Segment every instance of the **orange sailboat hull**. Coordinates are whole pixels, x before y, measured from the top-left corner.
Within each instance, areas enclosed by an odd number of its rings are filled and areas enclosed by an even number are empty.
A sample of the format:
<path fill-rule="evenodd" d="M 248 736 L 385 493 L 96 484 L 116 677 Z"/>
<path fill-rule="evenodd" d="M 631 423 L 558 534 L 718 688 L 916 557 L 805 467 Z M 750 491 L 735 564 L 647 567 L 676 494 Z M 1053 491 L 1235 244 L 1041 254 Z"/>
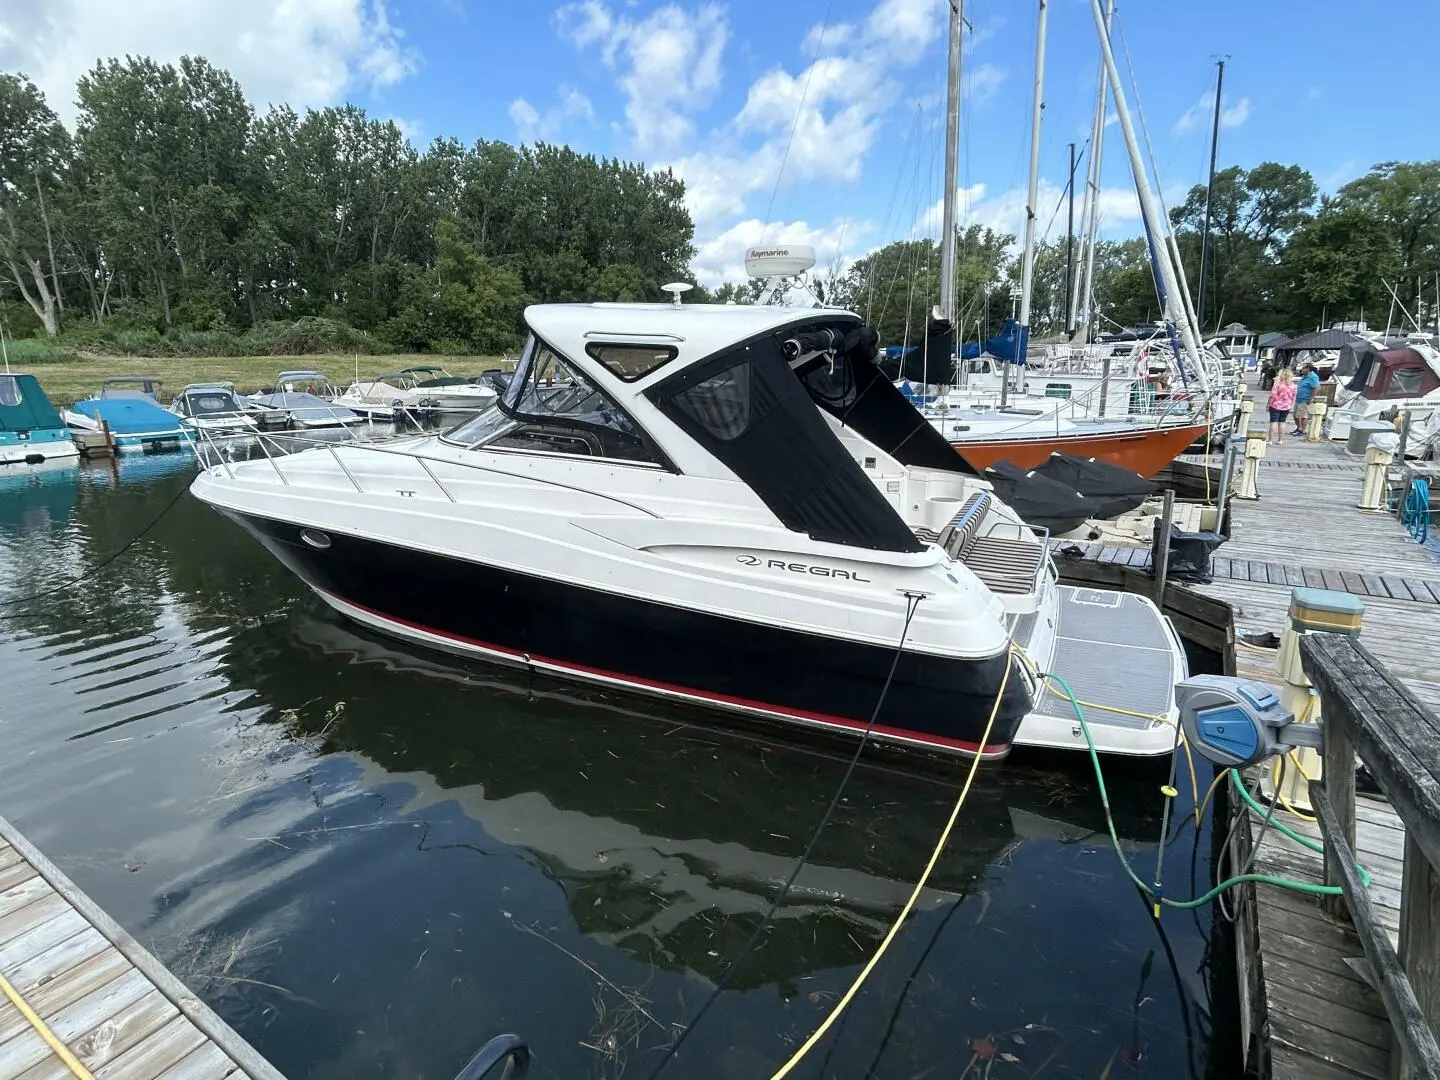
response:
<path fill-rule="evenodd" d="M 951 443 L 955 450 L 975 469 L 983 470 L 1001 459 L 1027 469 L 1041 466 L 1055 451 L 1105 461 L 1131 470 L 1148 479 L 1170 463 L 1190 445 L 1207 434 L 1207 425 L 1201 424 L 1180 426 L 1016 438 L 1001 437 Z"/>

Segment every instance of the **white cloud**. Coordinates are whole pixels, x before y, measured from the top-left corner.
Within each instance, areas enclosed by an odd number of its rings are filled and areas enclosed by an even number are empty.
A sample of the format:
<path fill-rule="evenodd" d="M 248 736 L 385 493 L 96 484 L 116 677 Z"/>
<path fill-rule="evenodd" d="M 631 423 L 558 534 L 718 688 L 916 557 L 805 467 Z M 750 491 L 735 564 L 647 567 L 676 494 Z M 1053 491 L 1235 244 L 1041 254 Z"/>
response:
<path fill-rule="evenodd" d="M 325 105 L 339 100 L 355 86 L 382 88 L 402 81 L 418 71 L 419 53 L 405 44 L 403 32 L 391 22 L 385 0 L 255 0 L 249 3 L 207 3 L 182 0 L 9 0 L 0 7 L 0 70 L 25 71 L 46 94 L 52 107 L 68 122 L 74 119 L 75 82 L 101 57 L 148 56 L 160 62 L 177 63 L 182 55 L 202 55 L 233 74 L 256 104 L 286 102 L 297 107 Z"/>
<path fill-rule="evenodd" d="M 868 222 L 856 222 L 847 218 L 837 220 L 826 226 L 812 226 L 802 220 L 783 223 L 772 222 L 768 226 L 758 218 L 748 218 L 734 224 L 697 245 L 697 254 L 692 266 L 700 283 L 712 287 L 727 281 L 745 281 L 744 257 L 747 249 L 760 244 L 806 244 L 814 247 L 817 261 L 811 276 L 823 278 L 832 271 L 842 273 L 852 260 L 856 242 L 873 228 Z"/>
<path fill-rule="evenodd" d="M 673 151 L 694 133 L 694 123 L 685 113 L 704 106 L 719 88 L 723 72 L 721 61 L 729 33 L 724 7 L 708 2 L 691 13 L 674 3 L 660 8 L 639 22 L 612 13 L 603 0 L 582 0 L 562 6 L 556 14 L 557 27 L 581 50 L 598 45 L 605 64 L 622 69 L 617 81 L 626 98 L 625 112 L 636 147 L 644 154 Z"/>
<path fill-rule="evenodd" d="M 1232 128 L 1242 125 L 1249 117 L 1251 110 L 1250 98 L 1242 98 L 1242 99 L 1232 107 L 1222 109 L 1221 116 L 1221 127 Z"/>
<path fill-rule="evenodd" d="M 807 57 L 815 57 L 826 51 L 838 50 L 852 40 L 856 33 L 856 26 L 850 23 L 816 24 L 808 31 L 800 47 L 800 52 Z"/>
<path fill-rule="evenodd" d="M 938 14 L 941 9 L 934 0 L 881 0 L 864 23 L 864 37 L 869 48 L 871 61 L 882 64 L 886 62 L 912 64 L 932 41 L 938 38 L 945 24 Z"/>
<path fill-rule="evenodd" d="M 969 100 L 973 103 L 979 103 L 991 99 L 998 93 L 1008 74 L 1006 69 L 990 63 L 983 63 L 969 68 L 963 75 Z"/>
<path fill-rule="evenodd" d="M 1198 128 L 1208 130 L 1213 114 L 1215 97 L 1212 91 L 1201 96 L 1197 102 L 1183 112 L 1172 127 L 1173 134 L 1182 134 Z M 1222 127 L 1231 128 L 1241 126 L 1248 118 L 1251 111 L 1250 99 L 1246 97 L 1233 104 L 1228 104 L 1228 99 L 1222 100 L 1221 123 Z"/>
<path fill-rule="evenodd" d="M 554 142 L 559 137 L 566 121 L 573 119 L 594 120 L 594 108 L 590 99 L 579 90 L 562 84 L 559 90 L 559 101 L 542 115 L 537 108 L 524 98 L 518 98 L 512 101 L 508 109 L 508 114 L 517 131 L 518 139 L 526 144 L 539 141 Z"/>

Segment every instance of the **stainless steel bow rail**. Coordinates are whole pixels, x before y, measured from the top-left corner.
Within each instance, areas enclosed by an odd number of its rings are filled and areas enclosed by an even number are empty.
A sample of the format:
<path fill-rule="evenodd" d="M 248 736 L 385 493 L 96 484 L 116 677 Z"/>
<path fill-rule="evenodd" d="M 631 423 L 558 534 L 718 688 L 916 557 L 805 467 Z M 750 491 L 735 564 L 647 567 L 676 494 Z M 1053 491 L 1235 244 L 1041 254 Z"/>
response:
<path fill-rule="evenodd" d="M 325 449 L 355 491 L 361 494 L 379 494 L 383 492 L 367 490 L 339 453 L 341 449 L 363 451 L 412 461 L 449 503 L 457 504 L 461 501 L 430 467 L 432 463 L 538 484 L 605 499 L 653 518 L 660 517 L 658 513 L 638 503 L 588 487 L 528 473 L 513 471 L 480 462 L 429 455 L 410 449 L 399 449 L 385 442 L 426 436 L 426 432 L 397 434 L 373 441 L 360 438 L 358 434 L 347 430 L 347 439 L 338 441 L 289 432 L 282 435 L 244 434 L 237 436 L 218 436 L 202 431 L 193 433 L 191 444 L 201 468 L 222 467 L 230 479 L 237 479 L 233 468 L 234 448 L 240 445 L 258 445 L 282 485 L 293 486 L 280 463 L 291 455 L 273 453 L 271 443 L 288 443 L 310 449 Z M 659 468 L 644 463 L 624 462 L 628 467 Z M 392 495 L 397 491 L 392 487 L 382 493 Z"/>

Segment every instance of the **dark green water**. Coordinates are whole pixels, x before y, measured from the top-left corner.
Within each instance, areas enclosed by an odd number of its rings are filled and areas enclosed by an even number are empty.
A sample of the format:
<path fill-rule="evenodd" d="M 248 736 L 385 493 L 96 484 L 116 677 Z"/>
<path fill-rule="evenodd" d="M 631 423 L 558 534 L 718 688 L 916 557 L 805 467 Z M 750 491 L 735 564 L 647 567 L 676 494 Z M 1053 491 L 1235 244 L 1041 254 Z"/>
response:
<path fill-rule="evenodd" d="M 291 1078 L 449 1078 L 490 1035 L 515 1030 L 532 1044 L 536 1077 L 648 1077 L 777 893 L 844 771 L 840 753 L 716 727 L 706 714 L 546 681 L 390 642 L 340 622 L 246 536 L 182 492 L 193 474 L 184 454 L 123 459 L 117 467 L 0 473 L 0 810 Z M 1231 961 L 1218 937 L 1211 962 L 1211 914 L 1168 913 L 1158 929 L 1122 876 L 1083 760 L 1019 755 L 982 772 L 928 893 L 838 1028 L 793 1075 L 810 1078 L 1230 1077 L 1235 1072 L 1227 1034 L 1234 998 L 1213 988 Z M 816 1026 L 877 945 L 920 871 L 957 794 L 962 768 L 873 759 L 857 772 L 834 821 L 768 933 L 664 1076 L 765 1080 Z M 1152 765 L 1111 770 L 1121 835 L 1146 873 L 1153 867 L 1163 774 Z M 1166 855 L 1169 892 L 1191 894 L 1191 832 Z M 106 570 L 89 573 L 177 498 L 172 510 Z M 1208 881 L 1208 827 L 1195 872 Z"/>

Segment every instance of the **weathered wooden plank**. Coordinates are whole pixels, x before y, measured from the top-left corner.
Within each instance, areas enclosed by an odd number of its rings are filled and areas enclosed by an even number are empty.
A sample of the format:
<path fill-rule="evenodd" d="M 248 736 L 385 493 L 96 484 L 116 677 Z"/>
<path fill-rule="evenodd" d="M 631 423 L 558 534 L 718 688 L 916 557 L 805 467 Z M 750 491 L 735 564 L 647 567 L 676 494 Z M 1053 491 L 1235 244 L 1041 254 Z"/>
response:
<path fill-rule="evenodd" d="M 1322 1061 L 1301 1049 L 1282 1044 L 1271 1048 L 1271 1080 L 1355 1080 L 1356 1075 L 1354 1071 Z"/>
<path fill-rule="evenodd" d="M 176 1007 L 158 990 L 152 990 L 123 1012 L 109 1019 L 83 1035 L 74 1042 L 74 1049 L 83 1064 L 94 1073 L 108 1063 L 117 1061 L 132 1049 L 141 1047 L 174 1020 L 183 1018 Z"/>
<path fill-rule="evenodd" d="M 26 863 L 20 862 L 0 871 L 0 892 L 6 891 L 22 884 L 36 876 L 37 872 Z"/>
<path fill-rule="evenodd" d="M 0 894 L 0 925 L 6 916 L 18 911 L 52 892 L 51 886 L 43 879 L 37 875 L 26 879 Z"/>
<path fill-rule="evenodd" d="M 1287 562 L 1284 566 L 1285 574 L 1285 584 L 1290 587 L 1302 587 L 1306 584 L 1300 568 Z"/>
<path fill-rule="evenodd" d="M 1388 936 L 1380 923 L 1350 851 L 1345 846 L 1343 827 L 1321 782 L 1311 782 L 1311 799 L 1321 830 L 1327 841 L 1327 868 L 1334 862 L 1347 903 L 1352 914 L 1356 931 L 1377 982 L 1377 988 L 1384 1003 L 1406 1063 L 1415 1067 L 1422 1077 L 1440 1077 L 1440 1047 Z M 1330 848 L 1336 849 L 1332 859 Z"/>
<path fill-rule="evenodd" d="M 1340 571 L 1328 569 L 1321 567 L 1320 572 L 1323 583 L 1323 588 L 1333 591 L 1344 592 L 1349 591 Z"/>
<path fill-rule="evenodd" d="M 173 1020 L 142 1042 L 94 1072 L 97 1080 L 148 1080 L 182 1061 L 205 1041 L 205 1035 L 183 1016 L 176 1016 Z"/>
<path fill-rule="evenodd" d="M 1389 1021 L 1384 1018 L 1382 1006 L 1380 1018 L 1354 1007 L 1349 1001 L 1359 999 L 1363 984 L 1342 983 L 1337 980 L 1327 981 L 1322 985 L 1297 986 L 1284 977 L 1276 978 L 1272 972 L 1272 958 L 1266 958 L 1266 975 L 1267 1001 L 1273 1013 L 1281 1013 L 1308 1023 L 1320 1025 L 1337 1037 L 1381 1051 L 1389 1049 L 1392 1035 Z M 1285 965 L 1281 962 L 1275 965 L 1283 977 Z M 1342 988 L 1347 1000 L 1336 1000 Z"/>
<path fill-rule="evenodd" d="M 1419 583 L 1427 590 L 1436 604 L 1440 604 L 1440 582 L 1429 580 L 1428 579 Z M 1409 578 L 1406 585 L 1412 585 L 1412 593 L 1414 590 L 1413 585 Z"/>
<path fill-rule="evenodd" d="M 117 979 L 112 980 L 56 1012 L 42 1017 L 55 1036 L 67 1044 L 140 998 L 151 989 L 142 975 L 133 969 Z M 0 1076 L 15 1076 L 39 1063 L 52 1053 L 46 1043 L 29 1031 L 0 1045 Z"/>
<path fill-rule="evenodd" d="M 52 1015 L 68 1007 L 120 977 L 129 969 L 128 963 L 114 948 L 109 948 L 41 986 L 22 994 L 30 1005 L 41 1017 Z M 0 1016 L 0 1043 L 30 1029 L 29 1021 L 16 1009 Z"/>
<path fill-rule="evenodd" d="M 1344 584 L 1344 590 L 1355 595 L 1369 595 L 1360 573 L 1349 571 L 1341 571 L 1341 579 Z"/>
<path fill-rule="evenodd" d="M 1413 601 L 1417 599 L 1405 583 L 1403 579 L 1386 575 L 1380 575 L 1380 579 L 1385 589 L 1392 597 L 1402 600 Z M 1422 599 L 1428 601 L 1428 595 Z"/>
<path fill-rule="evenodd" d="M 1326 587 L 1323 576 L 1318 569 L 1308 566 L 1303 566 L 1301 569 L 1305 587 L 1324 588 Z"/>
<path fill-rule="evenodd" d="M 57 910 L 53 917 L 12 938 L 0 945 L 0 970 L 7 970 L 54 946 L 85 929 L 87 924 L 83 917 L 62 903 L 56 906 Z"/>
<path fill-rule="evenodd" d="M 1388 1080 L 1388 1056 L 1375 1048 L 1355 1043 L 1337 1035 L 1319 1023 L 1312 1023 L 1281 1013 L 1272 1012 L 1269 1018 L 1274 1042 L 1285 1044 L 1339 1067 L 1352 1070 L 1355 1075 L 1373 1080 Z"/>
<path fill-rule="evenodd" d="M 1266 563 L 1262 561 L 1251 560 L 1248 564 L 1248 577 L 1251 582 L 1268 583 L 1268 577 L 1266 573 Z"/>
<path fill-rule="evenodd" d="M 1414 990 L 1419 1008 L 1433 1025 L 1440 1016 L 1440 876 L 1413 839 L 1407 837 L 1406 846 L 1399 940 L 1399 961 Z M 1423 1062 L 1405 1057 L 1399 1074 L 1402 1080 L 1409 1080 L 1422 1075 Z"/>
<path fill-rule="evenodd" d="M 213 1043 L 208 1042 L 171 1067 L 156 1076 L 154 1080 L 215 1080 L 226 1076 L 235 1069 L 234 1063 Z"/>
<path fill-rule="evenodd" d="M 0 869 L 5 869 L 24 861 L 19 853 L 6 843 L 0 842 Z"/>
<path fill-rule="evenodd" d="M 65 899 L 57 894 L 52 893 L 18 910 L 0 920 L 0 943 L 7 943 L 64 911 L 67 907 Z"/>
<path fill-rule="evenodd" d="M 1358 576 L 1367 596 L 1387 597 L 1391 595 L 1378 575 L 1361 571 Z"/>
<path fill-rule="evenodd" d="M 98 931 L 87 927 L 71 935 L 60 942 L 5 970 L 5 974 L 20 993 L 25 994 L 66 974 L 74 968 L 111 947 Z"/>
<path fill-rule="evenodd" d="M 1218 556 L 1212 556 L 1211 564 L 1212 574 L 1217 577 L 1223 577 L 1228 578 L 1232 576 L 1231 563 L 1231 559 Z"/>
<path fill-rule="evenodd" d="M 1249 561 L 1237 558 L 1232 558 L 1231 561 L 1232 570 L 1230 575 L 1233 579 L 1237 580 L 1250 581 Z"/>
<path fill-rule="evenodd" d="M 1415 838 L 1433 864 L 1440 863 L 1440 779 L 1434 771 L 1440 768 L 1440 721 L 1359 642 L 1337 634 L 1309 635 L 1300 641 L 1304 671 L 1321 694 L 1327 731 L 1341 726 L 1405 825 L 1407 833 Z"/>

